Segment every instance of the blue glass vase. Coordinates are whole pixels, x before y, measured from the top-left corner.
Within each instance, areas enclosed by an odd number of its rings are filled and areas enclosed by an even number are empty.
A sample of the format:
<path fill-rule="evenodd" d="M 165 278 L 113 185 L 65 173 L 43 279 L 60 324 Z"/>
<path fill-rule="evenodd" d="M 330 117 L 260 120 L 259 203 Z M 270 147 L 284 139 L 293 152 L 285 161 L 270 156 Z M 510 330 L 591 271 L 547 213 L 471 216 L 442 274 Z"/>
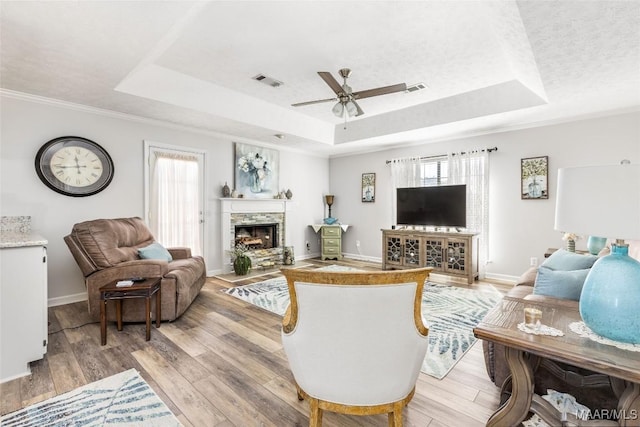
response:
<path fill-rule="evenodd" d="M 585 281 L 582 291 L 579 304 L 580 313 L 585 324 L 598 335 L 617 341 L 637 344 L 640 343 L 640 315 L 638 314 L 640 306 L 640 262 L 628 256 L 628 246 L 612 244 L 611 254 L 601 258 L 593 265 Z"/>

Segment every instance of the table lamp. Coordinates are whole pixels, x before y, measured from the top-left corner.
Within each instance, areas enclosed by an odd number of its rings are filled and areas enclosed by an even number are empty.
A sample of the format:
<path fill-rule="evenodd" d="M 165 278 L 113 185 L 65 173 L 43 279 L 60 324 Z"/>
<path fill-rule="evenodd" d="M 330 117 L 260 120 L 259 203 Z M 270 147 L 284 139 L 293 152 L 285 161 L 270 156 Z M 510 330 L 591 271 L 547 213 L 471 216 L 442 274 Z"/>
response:
<path fill-rule="evenodd" d="M 327 224 L 331 224 L 335 223 L 338 219 L 333 218 L 331 213 L 331 209 L 332 205 L 334 202 L 334 195 L 325 195 L 325 201 L 328 206 L 328 217 L 323 220 Z"/>
<path fill-rule="evenodd" d="M 611 254 L 598 259 L 587 276 L 581 293 L 579 305 L 581 317 L 587 326 L 598 335 L 617 341 L 640 344 L 640 263 L 628 256 L 628 246 L 623 239 L 640 240 L 640 166 L 624 161 L 619 165 L 579 167 L 558 169 L 555 220 L 555 229 L 564 232 L 605 237 L 616 240 L 611 246 Z"/>

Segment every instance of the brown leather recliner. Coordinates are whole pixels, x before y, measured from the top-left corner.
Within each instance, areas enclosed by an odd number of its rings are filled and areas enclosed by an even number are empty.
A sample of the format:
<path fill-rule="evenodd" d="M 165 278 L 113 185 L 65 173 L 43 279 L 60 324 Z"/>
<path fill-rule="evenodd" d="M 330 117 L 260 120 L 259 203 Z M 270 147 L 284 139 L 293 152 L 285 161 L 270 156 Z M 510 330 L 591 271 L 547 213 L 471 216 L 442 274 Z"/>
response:
<path fill-rule="evenodd" d="M 90 315 L 97 321 L 100 317 L 100 287 L 112 281 L 128 279 L 134 277 L 161 277 L 162 320 L 174 320 L 185 312 L 200 291 L 206 280 L 206 270 L 203 258 L 199 256 L 191 256 L 191 248 L 168 248 L 173 260 L 169 262 L 164 260 L 142 259 L 138 256 L 138 250 L 155 242 L 153 235 L 141 218 L 99 219 L 75 224 L 70 234 L 63 238 L 85 277 Z M 123 320 L 127 322 L 145 322 L 145 305 L 136 299 L 123 301 Z M 115 320 L 115 310 L 107 308 L 108 320 Z"/>

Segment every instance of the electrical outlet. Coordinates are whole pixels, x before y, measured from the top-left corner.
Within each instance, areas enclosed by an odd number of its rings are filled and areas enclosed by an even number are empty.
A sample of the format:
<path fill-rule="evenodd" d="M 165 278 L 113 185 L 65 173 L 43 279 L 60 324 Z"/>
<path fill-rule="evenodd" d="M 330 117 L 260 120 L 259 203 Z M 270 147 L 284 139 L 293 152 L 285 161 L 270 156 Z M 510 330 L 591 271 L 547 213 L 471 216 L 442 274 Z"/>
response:
<path fill-rule="evenodd" d="M 538 265 L 538 258 L 536 257 L 531 257 L 530 260 L 530 266 L 535 267 Z"/>
<path fill-rule="evenodd" d="M 358 240 L 356 240 L 356 246 L 359 247 L 360 245 L 360 241 Z"/>
<path fill-rule="evenodd" d="M 309 241 L 306 241 L 306 249 L 309 253 L 310 249 L 310 245 Z"/>

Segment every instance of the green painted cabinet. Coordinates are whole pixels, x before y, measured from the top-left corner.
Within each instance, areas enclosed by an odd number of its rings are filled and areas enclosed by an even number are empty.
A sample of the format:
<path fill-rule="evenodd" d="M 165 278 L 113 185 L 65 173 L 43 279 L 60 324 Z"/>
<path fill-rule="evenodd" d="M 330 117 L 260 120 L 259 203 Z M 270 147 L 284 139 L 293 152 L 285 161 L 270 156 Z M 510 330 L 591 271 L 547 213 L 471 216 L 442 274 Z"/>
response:
<path fill-rule="evenodd" d="M 340 225 L 324 225 L 321 229 L 321 260 L 330 259 L 335 259 L 339 260 L 342 259 L 342 243 L 341 239 L 342 235 L 342 230 Z"/>

